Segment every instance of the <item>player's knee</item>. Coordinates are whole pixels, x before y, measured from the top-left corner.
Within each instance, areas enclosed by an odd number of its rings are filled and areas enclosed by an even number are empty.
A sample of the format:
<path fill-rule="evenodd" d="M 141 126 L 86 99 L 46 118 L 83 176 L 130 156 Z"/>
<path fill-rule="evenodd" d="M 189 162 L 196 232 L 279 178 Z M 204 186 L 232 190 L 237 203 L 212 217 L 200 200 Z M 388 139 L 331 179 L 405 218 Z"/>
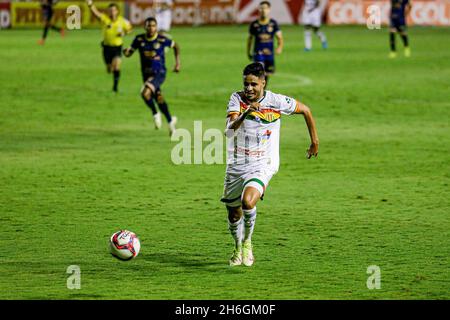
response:
<path fill-rule="evenodd" d="M 149 100 L 151 97 L 151 90 L 149 88 L 145 87 L 141 90 L 141 95 L 144 99 Z"/>
<path fill-rule="evenodd" d="M 242 208 L 245 210 L 250 210 L 254 208 L 256 204 L 256 202 L 252 195 L 246 194 L 244 194 L 242 198 Z"/>
<path fill-rule="evenodd" d="M 231 223 L 235 223 L 235 222 L 239 221 L 242 216 L 242 210 L 238 207 L 232 208 L 234 207 L 227 207 L 228 213 L 228 219 Z"/>
<path fill-rule="evenodd" d="M 158 95 L 156 96 L 158 104 L 160 104 L 164 103 L 164 99 L 163 95 L 159 93 L 160 94 L 156 94 Z"/>

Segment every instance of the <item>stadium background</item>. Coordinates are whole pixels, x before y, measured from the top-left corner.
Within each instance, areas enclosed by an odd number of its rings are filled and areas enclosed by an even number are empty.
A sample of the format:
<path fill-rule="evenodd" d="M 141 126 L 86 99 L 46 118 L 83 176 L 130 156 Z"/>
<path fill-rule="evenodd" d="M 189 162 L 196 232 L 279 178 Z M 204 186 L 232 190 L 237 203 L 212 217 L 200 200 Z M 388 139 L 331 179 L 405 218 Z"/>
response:
<path fill-rule="evenodd" d="M 246 23 L 256 18 L 258 0 L 174 0 L 173 25 L 185 25 Z M 375 4 L 379 5 L 381 9 L 381 23 L 387 24 L 390 5 L 390 0 L 329 0 L 323 2 L 324 21 L 329 25 L 352 24 L 365 24 L 368 16 L 367 9 L 370 5 Z M 41 25 L 42 18 L 39 3 L 35 1 L 18 1 L 0 0 L 0 28 L 37 27 Z M 410 25 L 450 26 L 450 0 L 415 0 L 409 20 Z M 115 2 L 119 4 L 125 16 L 130 20 L 133 25 L 140 25 L 146 17 L 152 14 L 152 0 L 116 1 L 96 1 L 100 10 L 111 2 Z M 273 0 L 273 17 L 282 24 L 301 24 L 301 11 L 304 0 Z M 98 23 L 90 13 L 84 1 L 60 1 L 55 7 L 55 22 L 60 23 L 65 21 L 67 6 L 74 4 L 80 7 L 82 14 L 82 27 L 98 26 Z"/>

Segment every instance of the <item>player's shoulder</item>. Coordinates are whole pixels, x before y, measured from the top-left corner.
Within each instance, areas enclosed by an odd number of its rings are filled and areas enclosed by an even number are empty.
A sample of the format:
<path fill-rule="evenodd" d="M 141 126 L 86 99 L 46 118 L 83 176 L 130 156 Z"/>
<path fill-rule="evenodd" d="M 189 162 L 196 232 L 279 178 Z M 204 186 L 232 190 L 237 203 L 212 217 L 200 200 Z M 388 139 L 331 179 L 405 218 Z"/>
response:
<path fill-rule="evenodd" d="M 242 101 L 244 96 L 244 92 L 242 91 L 236 91 L 232 93 L 230 97 L 230 100 L 238 101 Z"/>
<path fill-rule="evenodd" d="M 168 41 L 172 41 L 171 39 L 166 36 L 162 34 L 159 34 L 159 32 L 156 40 L 159 42 L 164 43 Z"/>
<path fill-rule="evenodd" d="M 269 24 L 276 25 L 278 25 L 278 23 L 275 19 L 271 18 L 269 22 Z"/>
<path fill-rule="evenodd" d="M 283 94 L 277 93 L 271 92 L 273 91 L 266 90 L 265 93 L 265 98 L 269 104 L 275 104 L 273 105 L 278 106 L 282 103 L 286 103 L 290 104 L 294 99 L 290 97 Z"/>
<path fill-rule="evenodd" d="M 258 19 L 254 20 L 250 23 L 250 25 L 251 27 L 256 28 L 260 26 L 260 24 L 258 20 Z"/>
<path fill-rule="evenodd" d="M 135 40 L 138 41 L 144 41 L 145 39 L 145 33 L 141 33 L 143 34 L 139 34 L 135 36 Z"/>

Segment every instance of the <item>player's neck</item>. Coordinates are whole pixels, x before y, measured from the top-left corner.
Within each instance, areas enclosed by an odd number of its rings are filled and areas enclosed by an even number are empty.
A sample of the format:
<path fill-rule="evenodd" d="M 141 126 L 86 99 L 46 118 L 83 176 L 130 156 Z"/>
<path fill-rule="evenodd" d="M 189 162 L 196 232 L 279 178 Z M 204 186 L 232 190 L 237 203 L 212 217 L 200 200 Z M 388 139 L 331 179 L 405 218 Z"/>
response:
<path fill-rule="evenodd" d="M 147 40 L 153 41 L 154 40 L 158 37 L 158 33 L 157 32 L 152 36 L 147 33 L 146 36 Z"/>
<path fill-rule="evenodd" d="M 260 17 L 258 20 L 260 24 L 268 24 L 270 20 L 270 18 L 268 17 Z"/>

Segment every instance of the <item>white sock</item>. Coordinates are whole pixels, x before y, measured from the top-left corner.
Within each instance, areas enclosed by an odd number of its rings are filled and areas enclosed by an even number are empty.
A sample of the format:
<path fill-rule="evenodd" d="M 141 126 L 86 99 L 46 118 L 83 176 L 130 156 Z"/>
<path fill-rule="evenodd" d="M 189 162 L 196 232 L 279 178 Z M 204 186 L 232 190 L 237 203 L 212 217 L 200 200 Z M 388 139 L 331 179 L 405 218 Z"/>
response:
<path fill-rule="evenodd" d="M 229 230 L 232 236 L 235 241 L 235 244 L 236 248 L 242 245 L 243 225 L 243 218 L 241 217 L 242 218 L 235 222 L 232 222 L 228 221 L 228 224 Z"/>
<path fill-rule="evenodd" d="M 251 237 L 253 233 L 255 224 L 256 216 L 257 214 L 256 207 L 252 208 L 254 209 L 247 210 L 243 210 L 244 216 L 244 228 L 245 226 L 244 233 L 244 241 L 248 241 L 247 240 L 251 241 Z"/>
<path fill-rule="evenodd" d="M 316 34 L 319 38 L 322 43 L 326 42 L 326 38 L 325 34 L 321 31 L 317 31 Z"/>
<path fill-rule="evenodd" d="M 304 36 L 305 48 L 307 49 L 311 49 L 312 45 L 311 32 L 311 30 L 305 30 L 304 32 Z"/>

